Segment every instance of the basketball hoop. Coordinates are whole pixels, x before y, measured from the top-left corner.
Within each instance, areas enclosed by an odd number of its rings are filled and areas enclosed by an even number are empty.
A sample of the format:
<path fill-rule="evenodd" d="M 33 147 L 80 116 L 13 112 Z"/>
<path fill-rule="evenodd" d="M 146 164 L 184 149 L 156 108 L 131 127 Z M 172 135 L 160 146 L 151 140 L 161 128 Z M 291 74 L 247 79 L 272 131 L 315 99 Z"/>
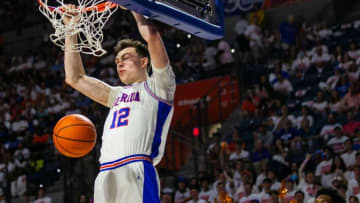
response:
<path fill-rule="evenodd" d="M 79 52 L 96 56 L 101 56 L 107 52 L 102 48 L 101 44 L 103 40 L 103 28 L 111 16 L 118 8 L 117 4 L 103 0 L 77 0 L 78 4 L 78 9 L 69 9 L 65 10 L 65 5 L 64 0 L 50 0 L 57 3 L 57 6 L 52 6 L 48 4 L 48 0 L 38 0 L 40 5 L 39 8 L 40 12 L 50 21 L 55 31 L 54 33 L 50 34 L 50 40 L 56 45 L 65 50 L 65 38 L 68 36 L 78 35 L 78 43 L 73 45 L 70 51 L 75 52 Z M 62 22 L 65 16 L 71 17 L 71 23 L 66 25 Z"/>

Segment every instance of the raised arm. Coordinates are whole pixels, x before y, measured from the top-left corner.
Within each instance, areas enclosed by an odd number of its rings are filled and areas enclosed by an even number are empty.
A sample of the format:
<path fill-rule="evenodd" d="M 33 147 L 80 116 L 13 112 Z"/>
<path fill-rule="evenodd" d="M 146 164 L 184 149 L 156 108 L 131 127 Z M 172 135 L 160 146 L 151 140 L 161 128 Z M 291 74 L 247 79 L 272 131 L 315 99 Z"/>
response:
<path fill-rule="evenodd" d="M 169 61 L 168 55 L 161 37 L 160 33 L 159 33 L 157 28 L 148 20 L 147 20 L 141 15 L 135 12 L 132 12 L 132 14 L 136 20 L 139 31 L 142 37 L 147 43 L 150 56 L 152 63 L 152 65 L 156 68 L 160 69 L 164 68 L 168 65 Z"/>
<path fill-rule="evenodd" d="M 65 70 L 65 82 L 72 87 L 96 102 L 108 107 L 110 106 L 107 104 L 109 95 L 111 88 L 109 85 L 95 78 L 90 77 L 86 75 L 83 64 L 81 58 L 80 53 L 71 51 L 72 46 L 77 43 L 77 36 L 68 36 L 65 40 L 65 52 L 64 56 Z M 67 24 L 73 19 L 70 17 L 64 17 L 64 23 Z M 72 7 L 74 5 L 69 5 Z"/>
<path fill-rule="evenodd" d="M 306 156 L 304 160 L 300 166 L 299 169 L 298 173 L 299 175 L 299 183 L 300 181 L 305 179 L 305 175 L 303 171 L 306 165 L 311 158 L 312 155 L 310 154 L 306 154 Z"/>

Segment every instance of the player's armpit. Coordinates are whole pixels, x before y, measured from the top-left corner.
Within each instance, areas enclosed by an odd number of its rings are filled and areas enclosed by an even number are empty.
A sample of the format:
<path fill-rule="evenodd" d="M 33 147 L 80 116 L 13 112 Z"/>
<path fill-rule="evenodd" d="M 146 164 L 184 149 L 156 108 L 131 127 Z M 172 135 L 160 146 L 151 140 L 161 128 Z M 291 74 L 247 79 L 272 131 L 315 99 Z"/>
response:
<path fill-rule="evenodd" d="M 110 92 L 112 87 L 104 82 L 95 78 L 84 75 L 83 75 L 75 81 L 73 82 L 68 82 L 67 80 L 67 84 L 91 99 L 96 102 L 101 104 L 107 107 L 111 107 L 108 103 Z"/>

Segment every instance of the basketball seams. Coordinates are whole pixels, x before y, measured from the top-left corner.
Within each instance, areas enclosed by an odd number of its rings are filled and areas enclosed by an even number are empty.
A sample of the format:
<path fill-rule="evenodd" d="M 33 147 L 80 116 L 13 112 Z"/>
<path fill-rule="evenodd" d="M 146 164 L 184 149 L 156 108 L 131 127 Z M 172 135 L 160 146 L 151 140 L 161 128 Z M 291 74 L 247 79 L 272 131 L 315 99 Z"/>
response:
<path fill-rule="evenodd" d="M 56 142 L 59 147 L 63 150 L 63 152 L 59 151 L 62 153 L 66 152 L 65 153 L 67 154 L 63 154 L 67 156 L 73 156 L 71 157 L 77 158 L 83 156 L 83 153 L 75 153 L 68 150 L 60 144 L 62 143 L 58 141 L 59 136 L 58 138 L 56 135 Z"/>
<path fill-rule="evenodd" d="M 86 126 L 90 127 L 94 130 L 96 131 L 94 127 L 92 126 L 94 125 L 82 123 L 78 123 L 76 124 L 72 124 L 65 126 L 58 130 L 58 132 L 53 132 L 56 134 L 60 134 L 61 131 L 66 128 L 77 126 Z"/>
<path fill-rule="evenodd" d="M 92 143 L 96 140 L 95 139 L 93 140 L 82 140 L 76 139 L 68 138 L 61 136 L 60 136 L 55 133 L 52 135 L 55 136 L 59 138 L 71 141 L 77 142 Z"/>

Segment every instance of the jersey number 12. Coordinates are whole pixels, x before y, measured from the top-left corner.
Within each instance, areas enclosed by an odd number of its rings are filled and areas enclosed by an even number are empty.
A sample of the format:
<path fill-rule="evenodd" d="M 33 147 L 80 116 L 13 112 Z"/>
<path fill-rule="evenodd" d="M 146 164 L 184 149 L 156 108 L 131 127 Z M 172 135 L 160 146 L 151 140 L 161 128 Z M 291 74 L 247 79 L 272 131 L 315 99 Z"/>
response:
<path fill-rule="evenodd" d="M 119 110 L 114 112 L 113 115 L 112 123 L 110 127 L 110 129 L 117 128 L 117 127 L 126 126 L 128 125 L 128 121 L 127 117 L 128 117 L 130 112 L 130 108 L 126 107 L 126 108 L 119 109 Z"/>

